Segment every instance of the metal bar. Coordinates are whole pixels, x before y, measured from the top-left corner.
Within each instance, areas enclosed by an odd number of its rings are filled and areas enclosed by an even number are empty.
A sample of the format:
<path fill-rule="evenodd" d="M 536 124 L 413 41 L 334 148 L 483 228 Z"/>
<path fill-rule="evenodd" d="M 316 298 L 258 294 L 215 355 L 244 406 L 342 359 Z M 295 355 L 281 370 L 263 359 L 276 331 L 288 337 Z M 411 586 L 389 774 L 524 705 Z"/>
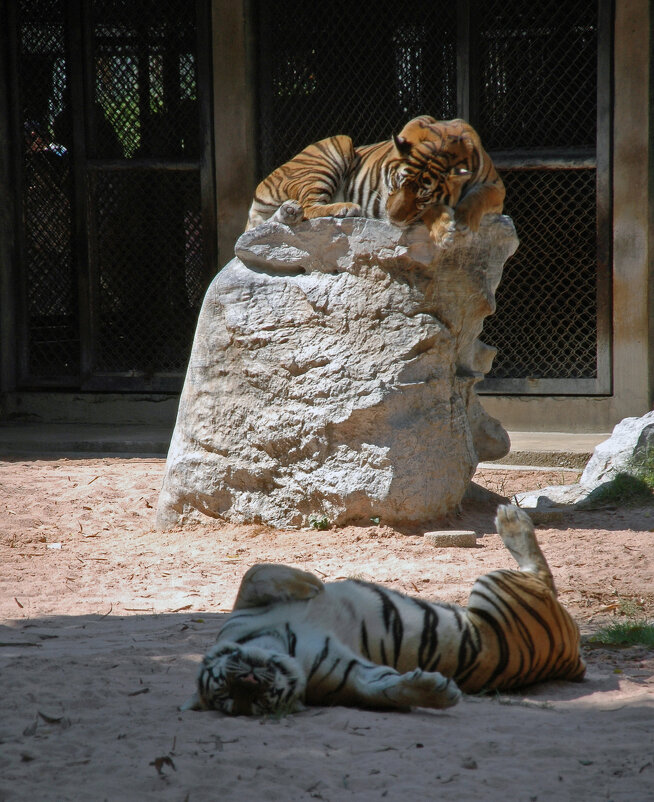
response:
<path fill-rule="evenodd" d="M 575 396 L 598 395 L 611 395 L 603 387 L 600 379 L 585 379 L 581 378 L 571 379 L 566 378 L 556 379 L 545 379 L 524 377 L 522 378 L 487 378 L 475 386 L 480 395 L 566 395 Z"/>
<path fill-rule="evenodd" d="M 457 83 L 457 113 L 460 118 L 471 121 L 471 86 L 473 79 L 471 60 L 471 29 L 470 25 L 471 15 L 470 0 L 460 0 L 457 4 L 457 71 L 456 75 Z M 477 77 L 476 72 L 473 77 Z"/>
<path fill-rule="evenodd" d="M 597 97 L 597 170 L 596 175 L 597 217 L 597 365 L 598 377 L 603 391 L 612 392 L 613 381 L 612 370 L 612 298 L 611 289 L 612 245 L 612 167 L 613 135 L 612 112 L 614 100 L 613 68 L 614 3 L 609 0 L 599 0 L 598 26 Z"/>
<path fill-rule="evenodd" d="M 124 373 L 107 373 L 97 372 L 90 376 L 84 387 L 84 391 L 125 392 L 181 392 L 184 378 L 183 374 L 149 374 L 144 372 L 130 374 Z"/>
<path fill-rule="evenodd" d="M 150 170 L 184 171 L 189 172 L 201 170 L 203 160 L 199 159 L 168 160 L 156 158 L 141 157 L 133 159 L 88 159 L 86 163 L 88 169 L 92 171 L 111 171 L 115 172 L 122 171 Z"/>
<path fill-rule="evenodd" d="M 16 333 L 19 341 L 16 354 L 17 364 L 17 382 L 19 386 L 29 373 L 29 337 L 27 303 L 26 270 L 26 256 L 27 250 L 24 214 L 25 194 L 25 175 L 23 159 L 24 144 L 23 121 L 21 110 L 22 100 L 22 91 L 20 61 L 21 54 L 18 4 L 6 3 L 9 16 L 9 56 L 13 68 L 12 85 L 14 90 L 11 99 L 11 122 L 17 144 L 15 152 L 15 212 L 14 223 L 17 234 L 15 243 L 16 247 L 15 254 L 17 270 L 16 283 Z"/>
<path fill-rule="evenodd" d="M 14 179 L 11 166 L 19 164 L 19 149 L 16 145 L 16 133 L 19 129 L 16 112 L 16 104 L 11 103 L 11 87 L 15 88 L 17 83 L 16 54 L 16 7 L 13 2 L 2 6 L 0 10 L 0 114 L 0 186 L 13 187 L 13 191 L 3 192 L 0 197 L 0 391 L 10 391 L 16 388 L 18 373 L 17 347 L 24 348 L 24 337 L 17 338 L 20 312 L 18 306 L 17 244 L 14 237 L 20 229 L 17 224 L 19 203 L 18 191 L 23 181 Z"/>
<path fill-rule="evenodd" d="M 211 12 L 210 3 L 205 0 L 197 0 L 196 5 L 197 55 L 197 72 L 201 153 L 199 165 L 200 177 L 200 205 L 202 240 L 202 255 L 204 266 L 205 279 L 207 284 L 217 271 L 217 227 L 214 170 L 213 89 L 211 67 Z"/>
<path fill-rule="evenodd" d="M 136 55 L 138 110 L 140 125 L 140 147 L 146 151 L 150 149 L 149 145 L 152 134 L 152 123 L 150 107 L 151 86 L 149 64 L 149 44 L 148 40 L 149 22 L 146 18 L 135 21 L 134 29 L 136 36 L 135 50 Z"/>
<path fill-rule="evenodd" d="M 597 160 L 594 151 L 577 149 L 563 152 L 549 151 L 489 151 L 494 164 L 497 168 L 517 170 L 560 169 L 594 169 L 597 165 Z"/>
<path fill-rule="evenodd" d="M 85 96 L 91 98 L 88 71 L 93 57 L 88 39 L 88 31 L 92 26 L 91 11 L 81 0 L 69 0 L 67 7 L 68 16 L 67 21 L 68 34 L 67 47 L 67 87 L 72 129 L 72 162 L 71 166 L 73 187 L 72 210 L 73 238 L 73 258 L 77 268 L 79 320 L 80 356 L 80 384 L 90 374 L 93 362 L 93 336 L 95 301 L 91 274 L 92 268 L 91 250 L 93 239 L 85 163 L 87 155 L 87 127 L 84 114 Z"/>

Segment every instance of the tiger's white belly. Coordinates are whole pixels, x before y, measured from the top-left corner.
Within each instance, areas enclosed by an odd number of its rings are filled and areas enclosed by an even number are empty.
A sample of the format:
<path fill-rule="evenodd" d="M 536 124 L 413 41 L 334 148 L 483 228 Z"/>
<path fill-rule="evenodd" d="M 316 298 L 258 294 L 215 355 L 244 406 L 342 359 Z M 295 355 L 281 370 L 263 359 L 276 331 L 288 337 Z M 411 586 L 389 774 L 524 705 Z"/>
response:
<path fill-rule="evenodd" d="M 464 629 L 468 627 L 465 609 L 426 603 L 419 605 L 408 597 L 391 594 L 394 610 L 385 615 L 382 600 L 370 586 L 348 580 L 327 584 L 321 593 L 309 600 L 280 602 L 268 607 L 240 610 L 230 616 L 217 639 L 239 642 L 241 638 L 257 633 L 256 644 L 280 651 L 288 649 L 286 629 L 290 623 L 295 640 L 295 656 L 308 667 L 324 647 L 326 637 L 337 640 L 355 655 L 379 664 L 391 665 L 402 673 L 417 668 L 422 655 L 431 653 L 431 662 L 438 656 L 437 670 L 447 675 L 455 670 L 459 643 Z M 427 650 L 424 638 L 437 629 L 437 650 Z"/>

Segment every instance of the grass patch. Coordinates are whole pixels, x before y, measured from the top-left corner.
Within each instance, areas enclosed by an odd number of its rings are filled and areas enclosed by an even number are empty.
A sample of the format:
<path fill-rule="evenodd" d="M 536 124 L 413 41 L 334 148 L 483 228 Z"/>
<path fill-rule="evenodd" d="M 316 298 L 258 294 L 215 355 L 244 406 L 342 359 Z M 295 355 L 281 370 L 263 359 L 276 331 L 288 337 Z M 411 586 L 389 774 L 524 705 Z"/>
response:
<path fill-rule="evenodd" d="M 612 480 L 601 485 L 591 492 L 583 501 L 579 503 L 577 507 L 590 509 L 612 505 L 630 505 L 649 504 L 654 502 L 654 449 L 648 446 L 642 449 L 624 464 L 623 470 L 616 474 Z"/>
<path fill-rule="evenodd" d="M 597 487 L 581 502 L 577 506 L 581 508 L 593 508 L 611 505 L 633 505 L 651 503 L 654 499 L 652 488 L 654 484 L 654 475 L 652 479 L 652 485 L 640 477 L 627 473 L 618 473 L 612 480 Z"/>
<path fill-rule="evenodd" d="M 624 622 L 617 622 L 609 625 L 588 638 L 589 642 L 594 643 L 611 646 L 631 646 L 642 645 L 650 648 L 654 648 L 654 624 L 643 621 L 626 621 Z"/>
<path fill-rule="evenodd" d="M 654 491 L 654 451 L 648 447 L 646 452 L 634 458 L 628 466 L 627 471 L 646 485 L 650 490 Z"/>
<path fill-rule="evenodd" d="M 329 530 L 331 527 L 331 522 L 325 515 L 320 517 L 311 517 L 309 520 L 309 526 L 314 529 L 322 531 Z"/>

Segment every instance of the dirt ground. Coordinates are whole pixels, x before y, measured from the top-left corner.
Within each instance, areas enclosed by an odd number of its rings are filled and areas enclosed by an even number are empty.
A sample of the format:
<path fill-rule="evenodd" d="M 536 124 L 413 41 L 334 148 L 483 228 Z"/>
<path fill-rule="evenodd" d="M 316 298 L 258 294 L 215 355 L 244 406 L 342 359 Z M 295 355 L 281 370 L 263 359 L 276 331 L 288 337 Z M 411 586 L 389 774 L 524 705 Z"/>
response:
<path fill-rule="evenodd" d="M 654 652 L 642 648 L 614 649 L 583 647 L 590 668 L 583 684 L 547 683 L 520 694 L 468 697 L 447 712 L 416 710 L 405 714 L 318 707 L 280 720 L 229 719 L 216 713 L 179 712 L 177 708 L 192 692 L 198 661 L 213 640 L 246 568 L 259 561 L 285 562 L 316 572 L 326 581 L 354 575 L 428 598 L 463 603 L 476 576 L 512 563 L 494 530 L 492 507 L 469 503 L 441 528 L 476 530 L 477 548 L 433 548 L 416 532 L 401 532 L 382 526 L 328 530 L 279 531 L 260 526 L 231 526 L 214 523 L 161 533 L 154 530 L 154 514 L 164 469 L 163 459 L 99 459 L 7 460 L 0 463 L 0 617 L 0 660 L 3 694 L 0 722 L 0 800 L 349 800 L 611 800 L 654 800 Z M 654 507 L 568 513 L 552 528 L 537 528 L 564 604 L 575 615 L 585 636 L 628 612 L 654 616 Z M 501 494 L 576 480 L 575 473 L 503 469 L 479 470 L 475 481 Z"/>

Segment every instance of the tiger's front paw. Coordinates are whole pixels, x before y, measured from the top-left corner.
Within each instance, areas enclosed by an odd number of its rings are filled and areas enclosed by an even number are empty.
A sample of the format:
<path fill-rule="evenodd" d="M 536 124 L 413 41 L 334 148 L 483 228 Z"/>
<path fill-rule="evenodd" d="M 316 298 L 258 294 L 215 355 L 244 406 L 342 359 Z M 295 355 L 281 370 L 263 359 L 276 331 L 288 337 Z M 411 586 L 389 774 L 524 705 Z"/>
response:
<path fill-rule="evenodd" d="M 274 221 L 290 226 L 294 226 L 301 222 L 304 218 L 304 210 L 302 204 L 296 200 L 286 200 L 277 210 L 271 218 Z"/>
<path fill-rule="evenodd" d="M 385 694 L 396 703 L 441 709 L 450 707 L 458 703 L 462 694 L 455 682 L 436 672 L 425 672 L 420 669 L 415 669 L 414 671 L 401 675 L 394 687 L 387 689 Z"/>
<path fill-rule="evenodd" d="M 359 217 L 363 216 L 363 212 L 361 206 L 356 203 L 347 202 L 340 205 L 340 207 L 335 212 L 333 216 L 341 218 L 348 217 Z"/>
<path fill-rule="evenodd" d="M 430 228 L 430 237 L 436 246 L 441 247 L 448 247 L 453 244 L 455 235 L 457 228 L 454 220 L 450 217 L 445 216 L 434 222 Z"/>

